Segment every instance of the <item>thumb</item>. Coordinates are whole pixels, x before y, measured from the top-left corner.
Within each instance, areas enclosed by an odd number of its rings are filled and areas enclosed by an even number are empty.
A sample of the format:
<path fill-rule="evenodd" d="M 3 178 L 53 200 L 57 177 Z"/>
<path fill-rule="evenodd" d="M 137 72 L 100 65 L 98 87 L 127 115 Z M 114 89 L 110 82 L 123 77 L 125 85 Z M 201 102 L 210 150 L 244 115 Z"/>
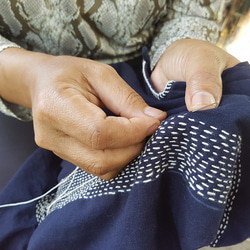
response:
<path fill-rule="evenodd" d="M 222 71 L 218 70 L 218 68 L 212 69 L 208 71 L 203 68 L 199 68 L 189 77 L 187 77 L 187 83 L 185 99 L 187 108 L 189 111 L 202 110 L 206 109 L 215 108 L 219 105 L 221 99 L 222 93 L 222 84 L 221 75 Z"/>
<path fill-rule="evenodd" d="M 234 66 L 239 63 L 239 60 L 221 50 L 216 51 L 221 52 L 221 56 L 216 56 L 215 54 L 211 54 L 205 58 L 207 59 L 202 61 L 202 57 L 196 60 L 195 56 L 191 61 L 190 66 L 187 66 L 186 73 L 186 89 L 185 100 L 188 111 L 202 110 L 214 108 L 218 107 L 220 103 L 222 95 L 222 80 L 221 76 L 222 72 L 226 69 Z"/>
<path fill-rule="evenodd" d="M 201 47 L 193 51 L 192 56 L 188 58 L 188 62 L 184 71 L 185 76 L 187 85 L 185 98 L 187 109 L 191 111 L 209 109 L 218 107 L 220 103 L 222 95 L 222 80 L 221 75 L 224 70 L 231 67 L 235 66 L 240 61 L 223 50 L 214 45 L 204 42 Z"/>
<path fill-rule="evenodd" d="M 222 94 L 222 84 L 221 73 L 226 69 L 234 66 L 239 63 L 239 60 L 218 47 L 208 42 L 194 39 L 183 39 L 175 42 L 167 48 L 163 55 L 156 66 L 151 77 L 156 89 L 162 91 L 168 79 L 178 81 L 186 81 L 186 91 L 185 98 L 187 109 L 191 111 L 202 109 L 216 108 L 220 102 Z"/>

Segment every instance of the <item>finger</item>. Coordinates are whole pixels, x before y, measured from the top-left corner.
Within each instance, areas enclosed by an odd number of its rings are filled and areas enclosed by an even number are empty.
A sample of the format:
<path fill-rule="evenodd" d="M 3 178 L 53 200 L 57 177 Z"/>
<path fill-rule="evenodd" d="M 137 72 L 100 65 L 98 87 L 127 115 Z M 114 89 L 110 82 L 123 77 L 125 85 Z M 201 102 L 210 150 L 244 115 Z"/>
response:
<path fill-rule="evenodd" d="M 167 77 L 167 73 L 166 75 L 163 70 L 159 67 L 157 66 L 153 71 L 151 75 L 151 80 L 153 84 L 153 85 L 158 92 L 162 92 L 164 89 L 166 85 L 169 80 Z"/>
<path fill-rule="evenodd" d="M 221 75 L 224 70 L 228 68 L 236 65 L 239 61 L 233 57 L 223 50 L 214 45 L 210 44 L 204 41 L 197 50 L 190 50 L 194 53 L 190 53 L 188 57 L 184 74 L 187 82 L 186 95 L 185 97 L 187 108 L 191 111 L 199 109 L 207 109 L 216 108 L 219 104 L 221 100 L 222 92 L 222 82 Z M 194 42 L 200 42 L 199 40 Z"/>
<path fill-rule="evenodd" d="M 113 149 L 101 150 L 95 150 L 87 148 L 74 139 L 65 135 L 57 139 L 57 144 L 58 146 L 52 151 L 61 158 L 68 161 L 81 168 L 87 172 L 91 174 L 95 175 L 107 180 L 113 178 L 118 175 L 120 171 L 140 153 L 143 148 L 144 143 L 142 143 L 124 148 Z"/>
<path fill-rule="evenodd" d="M 201 56 L 193 56 L 190 62 L 193 65 L 187 66 L 185 76 L 186 74 L 186 93 L 185 98 L 187 109 L 191 111 L 199 109 L 207 109 L 216 108 L 219 104 L 221 100 L 222 92 L 222 82 L 221 75 L 225 67 L 224 57 L 222 56 L 221 58 L 215 55 L 212 50 L 209 56 L 207 53 L 206 60 L 202 60 Z"/>
<path fill-rule="evenodd" d="M 184 67 L 183 63 L 185 60 L 185 54 L 183 53 L 186 49 L 184 44 L 182 40 L 179 40 L 170 45 L 166 50 L 161 57 L 159 61 L 156 65 L 151 75 L 151 78 L 153 82 L 154 87 L 160 92 L 163 91 L 166 85 L 167 81 L 173 80 L 176 81 L 184 81 L 186 80 L 184 75 L 183 74 L 183 67 Z"/>
<path fill-rule="evenodd" d="M 87 78 L 88 78 L 90 84 L 95 83 L 92 87 L 94 88 L 98 96 L 102 101 L 105 105 L 108 108 L 115 114 L 120 116 L 129 118 L 134 117 L 143 117 L 148 116 L 153 117 L 159 120 L 165 119 L 166 113 L 158 109 L 148 106 L 138 93 L 135 92 L 117 73 L 113 68 L 107 65 L 98 68 L 98 64 L 94 64 L 88 72 Z M 95 71 L 95 74 L 92 72 Z"/>
<path fill-rule="evenodd" d="M 202 107 L 206 107 L 210 108 L 218 105 L 220 101 L 222 88 L 221 77 L 222 68 L 221 63 L 216 61 L 212 55 L 210 56 L 206 55 L 206 60 L 202 59 L 203 54 L 200 53 L 196 54 L 192 53 L 190 57 L 186 59 L 188 62 L 184 69 L 184 65 L 178 65 L 179 61 L 177 60 L 176 64 L 169 65 L 170 62 L 167 60 L 164 61 L 164 65 L 159 64 L 153 72 L 151 77 L 153 81 L 155 88 L 159 91 L 163 90 L 167 82 L 169 76 L 172 80 L 181 81 L 186 81 L 187 85 L 186 90 L 186 105 L 189 110 L 196 110 Z M 184 74 L 177 69 L 179 68 L 183 68 Z M 179 54 L 176 54 L 177 59 Z M 175 65 L 173 69 L 173 65 Z M 216 104 L 212 105 L 209 104 Z"/>
<path fill-rule="evenodd" d="M 159 120 L 148 117 L 136 117 L 128 118 L 124 117 L 108 116 L 98 107 L 88 102 L 84 102 L 83 100 L 79 101 L 82 104 L 77 106 L 74 110 L 74 116 L 67 120 L 70 124 L 64 123 L 63 131 L 67 131 L 67 134 L 72 137 L 76 138 L 82 143 L 86 145 L 95 149 L 99 149 L 116 148 L 125 147 L 136 144 L 141 142 L 148 136 L 152 134 L 156 131 L 160 124 Z M 81 109 L 81 105 L 85 110 L 84 115 L 82 114 Z"/>
<path fill-rule="evenodd" d="M 80 95 L 75 95 L 71 98 L 63 99 L 58 98 L 55 100 L 57 105 L 50 104 L 49 107 L 43 107 L 46 112 L 42 112 L 34 116 L 34 123 L 36 142 L 40 147 L 51 148 L 55 142 L 56 133 L 64 133 L 71 137 L 76 139 L 81 143 L 89 147 L 96 149 L 118 148 L 137 144 L 143 141 L 148 136 L 155 132 L 160 124 L 159 120 L 148 116 L 127 118 L 125 117 L 117 117 L 111 116 L 107 117 L 104 111 L 94 104 L 91 103 L 82 96 Z M 53 106 L 53 110 L 49 110 L 51 106 Z"/>
<path fill-rule="evenodd" d="M 202 109 L 206 109 L 215 108 L 219 105 L 221 99 L 222 93 L 222 86 L 221 73 L 219 72 L 216 73 L 216 70 L 209 72 L 199 68 L 200 71 L 195 72 L 191 77 L 187 79 L 186 92 L 185 98 L 187 109 L 191 111 Z"/>

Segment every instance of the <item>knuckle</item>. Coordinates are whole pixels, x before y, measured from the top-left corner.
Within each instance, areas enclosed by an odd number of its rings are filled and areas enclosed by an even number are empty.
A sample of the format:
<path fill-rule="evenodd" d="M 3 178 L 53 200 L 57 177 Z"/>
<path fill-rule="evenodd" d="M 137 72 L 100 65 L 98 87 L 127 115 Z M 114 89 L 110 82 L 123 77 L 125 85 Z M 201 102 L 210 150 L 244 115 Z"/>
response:
<path fill-rule="evenodd" d="M 214 73 L 208 72 L 198 71 L 193 74 L 190 79 L 189 84 L 191 84 L 191 88 L 192 87 L 196 89 L 211 88 L 211 87 L 214 89 L 220 89 L 222 88 L 221 79 L 220 75 L 218 75 Z M 213 85 L 210 84 L 213 83 Z"/>
<path fill-rule="evenodd" d="M 90 153 L 90 154 L 86 160 L 86 157 L 82 164 L 77 165 L 89 173 L 104 179 L 110 179 L 114 176 L 117 171 L 117 165 L 112 162 L 112 157 L 110 157 L 110 154 L 106 154 L 106 150 L 97 150 L 97 151 Z"/>
<path fill-rule="evenodd" d="M 101 79 L 104 79 L 108 77 L 113 77 L 111 76 L 117 75 L 117 73 L 114 68 L 109 65 L 100 63 L 101 64 L 98 64 L 96 69 Z"/>
<path fill-rule="evenodd" d="M 106 165 L 106 164 L 102 162 L 98 159 L 95 160 L 88 164 L 88 169 L 90 173 L 99 177 L 106 175 L 110 172 L 109 166 Z"/>
<path fill-rule="evenodd" d="M 115 178 L 119 173 L 119 171 L 112 171 L 114 172 L 110 172 L 107 174 L 100 176 L 99 177 L 104 180 L 108 181 Z"/>
<path fill-rule="evenodd" d="M 141 98 L 135 91 L 131 91 L 126 97 L 126 98 L 125 102 L 130 105 L 134 107 L 138 107 L 141 103 Z"/>
<path fill-rule="evenodd" d="M 100 177 L 105 175 L 109 173 L 109 170 L 107 169 L 102 165 L 97 164 L 96 166 L 95 164 L 95 169 L 94 174 Z"/>
<path fill-rule="evenodd" d="M 103 64 L 102 67 L 103 65 L 103 70 L 108 72 L 117 74 L 117 73 L 113 67 L 107 64 Z"/>
<path fill-rule="evenodd" d="M 52 109 L 53 105 L 53 103 L 47 101 L 46 98 L 40 98 L 33 109 L 33 118 L 34 116 L 36 120 L 41 121 L 47 121 L 52 119 L 54 113 Z"/>
<path fill-rule="evenodd" d="M 105 132 L 102 128 L 101 126 L 96 126 L 94 127 L 93 127 L 91 132 L 90 133 L 90 144 L 93 149 L 100 150 L 106 148 L 107 144 L 106 139 Z"/>
<path fill-rule="evenodd" d="M 34 138 L 36 145 L 42 148 L 44 148 L 46 143 L 47 142 L 43 139 L 44 137 L 39 133 L 35 133 L 35 137 Z"/>

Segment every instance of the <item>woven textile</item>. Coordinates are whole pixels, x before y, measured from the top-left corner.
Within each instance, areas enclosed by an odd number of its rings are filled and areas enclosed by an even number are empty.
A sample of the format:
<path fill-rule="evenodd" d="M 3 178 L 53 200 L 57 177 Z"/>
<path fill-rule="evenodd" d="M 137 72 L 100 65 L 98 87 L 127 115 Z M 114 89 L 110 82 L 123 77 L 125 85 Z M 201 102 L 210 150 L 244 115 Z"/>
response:
<path fill-rule="evenodd" d="M 181 249 L 188 250 L 197 249 L 206 245 L 221 246 L 237 243 L 250 236 L 250 115 L 250 66 L 245 62 L 223 72 L 223 96 L 221 104 L 217 109 L 193 112 L 187 112 L 184 100 L 186 82 L 169 82 L 162 93 L 155 92 L 151 84 L 148 58 L 145 53 L 142 71 L 131 67 L 128 63 L 120 63 L 112 65 L 117 71 L 150 105 L 166 110 L 168 115 L 154 135 L 149 139 L 140 155 L 129 164 L 124 169 L 114 180 L 106 181 L 89 174 L 67 162 L 60 159 L 47 150 L 39 149 L 28 159 L 0 196 L 0 204 L 12 203 L 31 199 L 41 195 L 60 182 L 59 188 L 35 202 L 24 205 L 4 208 L 0 208 L 0 243 L 1 249 L 141 249 Z"/>

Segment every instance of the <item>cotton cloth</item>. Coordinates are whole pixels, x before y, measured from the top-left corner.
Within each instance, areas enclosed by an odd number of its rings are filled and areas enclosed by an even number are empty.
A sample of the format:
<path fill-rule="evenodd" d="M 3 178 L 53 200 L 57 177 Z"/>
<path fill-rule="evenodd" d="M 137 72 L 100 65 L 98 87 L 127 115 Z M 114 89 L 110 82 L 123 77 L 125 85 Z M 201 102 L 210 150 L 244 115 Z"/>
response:
<path fill-rule="evenodd" d="M 140 250 L 149 249 L 194 250 L 204 246 L 224 246 L 241 242 L 250 236 L 250 88 L 250 67 L 248 63 L 241 63 L 233 68 L 225 70 L 222 75 L 223 83 L 223 96 L 219 108 L 204 111 L 188 112 L 185 105 L 185 82 L 169 82 L 162 93 L 156 93 L 150 81 L 149 61 L 145 50 L 142 71 L 137 69 L 130 63 L 120 63 L 112 65 L 126 82 L 132 86 L 144 99 L 148 104 L 168 112 L 168 116 L 147 143 L 139 156 L 126 166 L 114 180 L 106 181 L 92 175 L 66 161 L 62 160 L 49 151 L 39 148 L 25 163 L 0 195 L 0 204 L 13 203 L 32 199 L 43 194 L 60 182 L 59 188 L 35 202 L 19 206 L 0 208 L 0 249 L 7 249 L 109 249 Z"/>

